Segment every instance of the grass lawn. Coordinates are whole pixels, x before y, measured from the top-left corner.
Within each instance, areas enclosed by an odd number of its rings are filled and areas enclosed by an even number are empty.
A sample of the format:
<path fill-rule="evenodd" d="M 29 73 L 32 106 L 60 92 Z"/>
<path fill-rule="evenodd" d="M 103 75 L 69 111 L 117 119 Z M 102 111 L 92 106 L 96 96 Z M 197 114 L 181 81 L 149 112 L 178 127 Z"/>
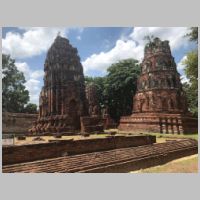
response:
<path fill-rule="evenodd" d="M 180 134 L 166 134 L 154 133 L 150 133 L 150 135 L 154 135 L 158 138 L 189 138 L 198 140 L 198 134 L 197 133 L 195 134 L 184 134 L 186 135 Z"/>
<path fill-rule="evenodd" d="M 164 142 L 166 138 L 167 139 L 174 139 L 189 138 L 198 140 L 198 133 L 184 134 L 169 134 L 153 133 L 141 133 L 143 134 L 139 133 L 142 135 L 142 134 L 145 135 L 152 135 L 156 136 L 157 140 L 157 142 Z M 130 133 L 134 134 L 134 132 L 132 131 L 119 131 L 116 129 L 114 130 L 116 130 L 118 134 L 126 134 Z"/>
<path fill-rule="evenodd" d="M 196 154 L 197 155 L 188 156 L 183 158 L 177 159 L 166 164 L 154 167 L 149 168 L 131 172 L 132 173 L 198 173 L 198 155 Z"/>

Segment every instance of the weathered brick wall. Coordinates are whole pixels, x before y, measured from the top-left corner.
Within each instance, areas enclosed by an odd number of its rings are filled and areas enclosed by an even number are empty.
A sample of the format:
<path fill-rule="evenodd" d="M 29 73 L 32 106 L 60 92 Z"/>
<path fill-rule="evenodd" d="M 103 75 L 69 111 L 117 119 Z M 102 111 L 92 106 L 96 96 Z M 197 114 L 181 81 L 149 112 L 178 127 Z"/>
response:
<path fill-rule="evenodd" d="M 2 161 L 3 165 L 7 164 L 11 164 L 31 161 L 43 159 L 56 157 L 63 156 L 67 154 L 69 155 L 85 153 L 101 151 L 109 150 L 117 148 L 122 148 L 138 146 L 144 145 L 151 144 L 156 142 L 156 136 L 114 136 L 116 137 L 99 138 L 95 139 L 73 140 L 69 140 L 55 141 L 47 143 L 36 144 L 16 146 L 2 146 Z"/>
<path fill-rule="evenodd" d="M 140 113 L 140 114 L 129 116 L 125 116 L 121 117 L 120 122 L 120 124 L 118 128 L 119 130 L 128 131 L 140 132 L 153 133 L 179 134 L 196 133 L 198 132 L 198 119 L 190 117 L 191 116 L 186 116 L 179 114 L 167 114 L 159 113 L 161 114 L 156 113 L 150 114 L 152 113 Z"/>
<path fill-rule="evenodd" d="M 80 118 L 81 124 L 81 132 L 85 132 L 89 133 L 96 132 L 103 132 L 104 126 L 104 121 L 102 117 L 98 116 L 85 116 L 87 117 L 82 117 Z"/>
<path fill-rule="evenodd" d="M 26 134 L 28 133 L 28 129 L 32 127 L 33 122 L 37 120 L 38 114 L 33 114 L 19 113 L 15 113 L 3 112 L 2 115 L 2 132 L 5 133 L 14 134 L 21 133 Z"/>

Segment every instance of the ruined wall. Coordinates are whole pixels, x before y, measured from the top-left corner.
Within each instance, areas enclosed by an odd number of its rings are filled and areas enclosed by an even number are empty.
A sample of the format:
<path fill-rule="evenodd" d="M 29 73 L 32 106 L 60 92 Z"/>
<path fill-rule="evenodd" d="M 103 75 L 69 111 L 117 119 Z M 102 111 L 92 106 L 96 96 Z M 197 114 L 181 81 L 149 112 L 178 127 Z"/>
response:
<path fill-rule="evenodd" d="M 98 138 L 94 139 L 74 140 L 65 140 L 55 141 L 47 143 L 33 144 L 17 146 L 2 146 L 2 161 L 3 165 L 7 164 L 11 164 L 31 161 L 44 159 L 57 157 L 67 155 L 86 153 L 92 152 L 103 151 L 109 150 L 117 148 L 122 148 L 138 146 L 144 145 L 151 144 L 156 142 L 156 136 L 114 136 L 116 137 Z"/>
<path fill-rule="evenodd" d="M 32 126 L 33 122 L 37 120 L 38 114 L 34 114 L 20 113 L 15 113 L 3 112 L 2 115 L 2 130 L 3 134 L 16 134 L 20 133 L 22 134 L 26 134 L 28 133 L 28 129 Z"/>
<path fill-rule="evenodd" d="M 82 117 L 80 118 L 81 124 L 81 132 L 84 133 L 103 133 L 104 129 L 104 121 L 102 117 L 100 116 L 90 116 L 92 117 L 85 116 L 87 117 Z"/>

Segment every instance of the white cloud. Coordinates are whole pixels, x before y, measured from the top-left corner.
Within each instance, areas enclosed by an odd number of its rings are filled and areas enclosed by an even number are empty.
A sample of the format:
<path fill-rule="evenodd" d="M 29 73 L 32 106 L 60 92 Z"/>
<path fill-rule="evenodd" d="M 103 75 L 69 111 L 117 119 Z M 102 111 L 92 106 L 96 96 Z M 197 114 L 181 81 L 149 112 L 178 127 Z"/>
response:
<path fill-rule="evenodd" d="M 41 89 L 41 84 L 40 86 L 41 82 L 39 80 L 33 79 L 29 79 L 25 84 L 26 88 L 29 92 L 30 98 L 30 102 L 33 103 L 37 104 L 38 106 L 39 102 L 39 97 Z"/>
<path fill-rule="evenodd" d="M 87 74 L 91 71 L 95 70 L 101 72 L 105 73 L 108 66 L 112 65 L 111 64 L 116 62 L 122 59 L 126 59 L 131 58 L 141 59 L 142 57 L 142 50 L 140 46 L 136 46 L 136 44 L 135 42 L 131 40 L 125 41 L 121 40 L 117 40 L 116 44 L 114 48 L 107 52 L 102 52 L 98 54 L 94 54 L 92 55 L 84 61 L 82 63 L 84 68 L 84 72 Z"/>
<path fill-rule="evenodd" d="M 43 77 L 44 73 L 44 71 L 42 70 L 34 70 L 34 71 L 30 69 L 29 65 L 25 62 L 16 62 L 15 64 L 18 70 L 24 73 L 26 80 L 33 79 L 37 79 Z"/>
<path fill-rule="evenodd" d="M 187 47 L 189 43 L 187 38 L 183 36 L 188 32 L 188 27 L 169 28 L 163 27 L 165 28 L 159 27 L 135 27 L 130 35 L 126 36 L 124 35 L 118 40 L 117 41 L 114 48 L 113 48 L 109 51 L 105 52 L 101 52 L 98 54 L 93 54 L 82 62 L 84 69 L 85 74 L 89 75 L 93 71 L 99 72 L 105 74 L 107 69 L 112 63 L 116 62 L 121 59 L 134 58 L 139 60 L 140 62 L 143 57 L 145 44 L 144 37 L 148 35 L 154 35 L 155 37 L 159 37 L 163 40 L 169 40 L 172 51 L 175 50 L 179 49 L 183 47 Z"/>
<path fill-rule="evenodd" d="M 177 65 L 177 70 L 182 74 L 185 68 L 184 62 L 187 58 L 186 54 L 179 62 Z"/>
<path fill-rule="evenodd" d="M 31 78 L 36 79 L 44 76 L 44 71 L 40 70 L 36 70 L 31 73 Z"/>
<path fill-rule="evenodd" d="M 80 41 L 81 40 L 81 36 L 80 35 L 75 38 Z"/>
<path fill-rule="evenodd" d="M 38 105 L 39 101 L 39 96 L 41 88 L 41 83 L 42 85 L 40 78 L 43 77 L 44 73 L 42 70 L 34 70 L 34 71 L 30 69 L 29 65 L 25 62 L 19 63 L 21 62 L 16 62 L 15 64 L 18 70 L 24 73 L 24 74 L 26 81 L 25 85 L 27 90 L 29 91 L 30 98 L 30 102 Z"/>
<path fill-rule="evenodd" d="M 187 47 L 188 45 L 188 38 L 183 36 L 188 32 L 188 28 L 186 27 L 135 27 L 133 31 L 130 35 L 131 38 L 139 43 L 139 45 L 144 45 L 145 41 L 144 42 L 144 37 L 148 35 L 153 35 L 153 36 L 161 38 L 161 40 L 169 40 L 170 42 L 170 46 L 172 50 L 176 50 L 180 48 L 181 47 Z"/>
<path fill-rule="evenodd" d="M 179 78 L 181 79 L 181 83 L 189 83 L 189 79 L 187 79 L 186 75 L 183 75 Z"/>
<path fill-rule="evenodd" d="M 55 28 L 35 27 L 21 27 L 19 28 L 23 30 L 26 31 L 22 34 L 14 32 L 8 32 L 5 37 L 5 38 L 2 39 L 2 49 L 3 53 L 12 55 L 11 56 L 11 57 L 16 58 L 25 58 L 34 56 L 39 55 L 44 52 L 46 52 L 49 47 L 58 33 L 59 31 L 62 36 L 66 36 L 68 29 L 64 28 Z"/>
<path fill-rule="evenodd" d="M 186 56 L 182 56 L 184 57 L 179 61 L 177 65 L 177 69 L 181 76 L 180 77 L 182 83 L 186 83 L 185 82 L 189 83 L 189 78 L 188 80 L 184 72 L 185 68 L 185 65 L 183 64 L 186 59 L 187 59 L 187 54 Z"/>

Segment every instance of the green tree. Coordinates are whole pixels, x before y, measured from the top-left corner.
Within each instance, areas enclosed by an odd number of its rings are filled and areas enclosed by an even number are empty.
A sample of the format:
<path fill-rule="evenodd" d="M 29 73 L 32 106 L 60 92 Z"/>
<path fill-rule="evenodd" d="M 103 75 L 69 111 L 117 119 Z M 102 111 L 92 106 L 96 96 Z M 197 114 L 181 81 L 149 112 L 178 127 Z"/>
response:
<path fill-rule="evenodd" d="M 185 66 L 185 72 L 186 76 L 189 80 L 192 85 L 192 88 L 196 88 L 197 91 L 198 87 L 198 52 L 194 50 L 195 51 L 192 51 L 187 54 L 187 58 L 185 59 L 183 63 Z"/>
<path fill-rule="evenodd" d="M 32 103 L 28 103 L 25 107 L 23 111 L 23 112 L 32 114 L 36 114 L 37 112 L 37 105 Z"/>
<path fill-rule="evenodd" d="M 183 85 L 183 89 L 186 93 L 188 105 L 189 110 L 193 115 L 194 117 L 198 117 L 198 102 L 197 93 L 199 92 L 192 89 L 190 84 L 188 83 L 184 83 Z"/>
<path fill-rule="evenodd" d="M 11 59 L 9 55 L 2 54 L 2 59 L 2 107 L 3 111 L 12 112 L 23 112 L 24 106 L 29 100 L 29 94 L 28 90 L 26 90 L 24 85 L 25 81 L 25 77 L 24 77 L 23 73 L 18 71 L 16 66 L 15 65 L 15 60 Z"/>
<path fill-rule="evenodd" d="M 152 43 L 155 38 L 155 36 L 153 35 L 145 35 L 143 39 L 145 41 L 148 43 Z"/>
<path fill-rule="evenodd" d="M 140 73 L 140 67 L 137 60 L 131 59 L 125 59 L 127 60 L 118 61 L 120 62 L 111 65 L 108 69 L 108 75 L 107 75 L 104 83 L 105 85 L 104 95 L 106 100 L 106 104 L 108 105 L 110 116 L 117 121 L 119 120 L 122 115 L 128 115 L 132 113 L 133 95 L 135 94 L 136 90 L 137 80 L 138 76 Z"/>
<path fill-rule="evenodd" d="M 186 33 L 186 36 L 189 37 L 190 41 L 194 41 L 198 43 L 198 27 L 192 27 L 191 26 L 190 31 L 187 35 Z"/>
<path fill-rule="evenodd" d="M 185 72 L 187 79 L 188 77 L 189 82 L 188 84 L 184 84 L 184 87 L 183 87 L 186 92 L 186 96 L 187 95 L 189 109 L 196 118 L 198 115 L 198 49 L 196 48 L 197 49 L 193 50 L 187 54 L 187 58 L 185 59 L 183 63 L 185 66 Z M 189 33 L 185 36 L 188 36 L 190 41 L 196 41 L 198 44 L 198 29 L 197 27 L 193 27 L 191 28 L 190 29 L 190 33 Z"/>
<path fill-rule="evenodd" d="M 104 108 L 106 103 L 104 94 L 105 88 L 105 83 L 106 77 L 90 77 L 86 76 L 85 79 L 85 84 L 87 85 L 91 84 L 91 83 L 96 85 L 97 89 L 97 93 L 99 102 L 101 108 Z"/>

